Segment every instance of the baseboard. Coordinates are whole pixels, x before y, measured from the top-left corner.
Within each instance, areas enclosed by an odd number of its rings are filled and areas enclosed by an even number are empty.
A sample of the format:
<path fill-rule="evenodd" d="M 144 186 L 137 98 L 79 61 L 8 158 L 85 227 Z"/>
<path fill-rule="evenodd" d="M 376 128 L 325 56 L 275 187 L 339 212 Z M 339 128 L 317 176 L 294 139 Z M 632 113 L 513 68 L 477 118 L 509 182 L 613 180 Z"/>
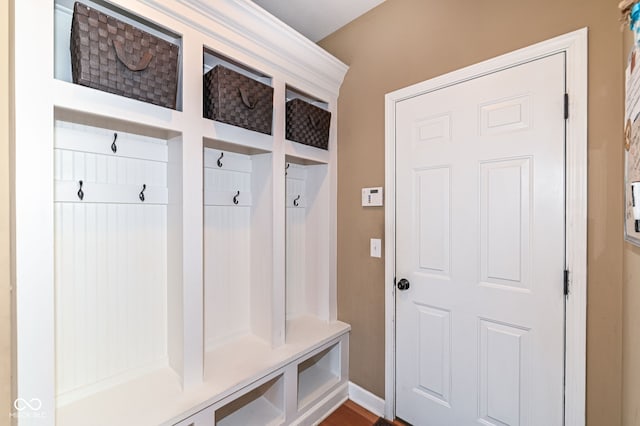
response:
<path fill-rule="evenodd" d="M 379 397 L 357 385 L 349 381 L 348 388 L 349 399 L 376 415 L 384 418 L 385 406 L 385 400 Z"/>

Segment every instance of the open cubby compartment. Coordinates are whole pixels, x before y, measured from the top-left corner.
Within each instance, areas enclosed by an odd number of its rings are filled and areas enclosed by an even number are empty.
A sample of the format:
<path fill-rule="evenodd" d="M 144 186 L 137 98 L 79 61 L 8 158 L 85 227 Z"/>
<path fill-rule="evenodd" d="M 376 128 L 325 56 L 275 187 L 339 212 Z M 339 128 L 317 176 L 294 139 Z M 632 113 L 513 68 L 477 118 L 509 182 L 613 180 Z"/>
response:
<path fill-rule="evenodd" d="M 87 409 L 86 400 L 96 401 L 111 392 L 126 393 L 129 385 L 150 376 L 168 378 L 169 387 L 181 388 L 182 368 L 171 368 L 182 359 L 181 339 L 173 335 L 170 330 L 183 328 L 181 312 L 170 313 L 168 303 L 182 292 L 182 215 L 175 209 L 182 197 L 182 137 L 178 133 L 60 109 L 55 110 L 54 170 L 55 348 L 56 405 L 68 411 Z"/>
<path fill-rule="evenodd" d="M 293 157 L 286 156 L 286 189 L 286 321 L 294 321 L 302 317 L 311 317 L 325 321 L 329 321 L 330 253 L 330 196 L 328 164 L 319 164 Z"/>
<path fill-rule="evenodd" d="M 215 411 L 215 425 L 220 426 L 240 426 L 255 425 L 276 426 L 285 423 L 285 389 L 284 374 L 279 374 L 251 390 L 248 391 L 242 390 L 240 395 L 236 397 L 232 396 L 232 400 Z"/>
<path fill-rule="evenodd" d="M 182 36 L 157 22 L 152 22 L 113 3 L 102 0 L 79 0 L 84 4 L 116 18 L 121 21 L 132 25 L 146 32 L 179 46 L 178 65 L 178 79 L 176 99 L 176 109 L 182 112 Z M 73 10 L 76 0 L 54 0 L 54 79 L 72 83 L 70 39 Z"/>
<path fill-rule="evenodd" d="M 312 163 L 327 163 L 331 162 L 331 155 L 329 151 L 333 149 L 330 135 L 329 146 L 329 150 L 322 149 L 285 139 L 285 151 L 287 155 L 298 158 L 302 160 L 307 160 Z M 300 99 L 313 105 L 326 110 L 331 110 L 330 104 L 301 90 L 290 86 L 286 86 L 286 102 L 295 99 Z M 332 115 L 331 125 L 334 126 L 335 119 Z"/>
<path fill-rule="evenodd" d="M 347 350 L 342 347 L 343 343 L 347 347 L 346 338 L 341 338 L 340 340 L 327 348 L 317 351 L 311 356 L 297 365 L 297 407 L 299 411 L 303 411 L 312 403 L 317 401 L 336 387 L 346 380 L 346 370 L 343 365 L 348 357 L 342 352 Z"/>
<path fill-rule="evenodd" d="M 205 351 L 210 352 L 244 336 L 254 336 L 270 344 L 272 339 L 273 235 L 273 199 L 272 154 L 261 150 L 205 139 L 204 144 L 204 319 Z"/>

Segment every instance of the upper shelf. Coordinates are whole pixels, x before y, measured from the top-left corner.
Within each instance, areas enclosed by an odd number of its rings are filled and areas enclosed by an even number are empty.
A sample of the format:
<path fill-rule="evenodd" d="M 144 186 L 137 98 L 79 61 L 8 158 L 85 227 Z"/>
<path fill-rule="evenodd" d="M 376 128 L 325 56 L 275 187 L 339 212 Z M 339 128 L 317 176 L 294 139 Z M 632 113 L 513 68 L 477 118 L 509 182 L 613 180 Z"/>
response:
<path fill-rule="evenodd" d="M 59 80 L 53 79 L 53 102 L 56 110 L 60 109 L 74 112 L 77 117 L 88 116 L 95 116 L 108 117 L 112 119 L 136 124 L 141 127 L 147 126 L 168 131 L 169 137 L 171 133 L 179 134 L 185 125 L 183 112 L 169 109 L 144 102 Z"/>
<path fill-rule="evenodd" d="M 294 161 L 303 164 L 328 164 L 330 161 L 330 155 L 329 151 L 291 141 L 285 139 L 285 154 L 289 157 L 293 157 L 301 161 Z"/>
<path fill-rule="evenodd" d="M 203 118 L 201 121 L 202 125 L 201 132 L 205 142 L 205 146 L 212 148 L 227 149 L 247 154 L 264 153 L 273 151 L 273 136 L 208 119 Z M 228 147 L 229 144 L 237 146 L 234 148 Z"/>
<path fill-rule="evenodd" d="M 96 116 L 123 122 L 135 123 L 139 126 L 165 130 L 170 134 L 179 134 L 189 130 L 199 131 L 204 141 L 234 144 L 262 152 L 274 151 L 275 137 L 201 118 L 201 95 L 185 67 L 192 70 L 196 63 L 194 58 L 183 57 L 184 52 L 195 49 L 203 51 L 201 66 L 203 73 L 219 63 L 281 91 L 285 82 L 284 99 L 301 98 L 319 107 L 328 109 L 328 102 L 336 93 L 347 69 L 345 65 L 274 18 L 267 15 L 250 2 L 242 0 L 218 0 L 214 7 L 208 2 L 196 0 L 184 0 L 178 4 L 165 0 L 148 0 L 144 1 L 148 13 L 132 12 L 133 4 L 123 0 L 83 0 L 87 5 L 180 46 L 177 105 L 174 110 L 79 85 L 72 83 L 69 40 L 74 0 L 54 0 L 54 78 L 52 82 L 53 103 L 57 112 L 66 111 L 76 115 L 70 121 L 84 120 L 83 117 Z M 289 141 L 276 141 L 284 146 L 285 154 L 311 164 L 325 164 L 330 162 L 330 152 Z M 251 48 L 251 55 L 240 55 L 245 63 L 229 58 L 229 51 L 217 51 L 221 38 L 232 43 L 239 50 L 259 42 L 261 49 Z M 272 134 L 280 134 L 274 130 L 285 124 L 274 121 Z M 214 31 L 210 29 L 212 20 L 222 25 Z M 303 55 L 294 58 L 291 53 L 304 48 Z M 209 23 L 207 29 L 199 25 L 203 19 Z M 274 50 L 275 42 L 284 43 Z M 273 99 L 283 99 L 282 92 Z M 285 107 L 275 104 L 274 109 Z M 189 106 L 183 113 L 183 105 Z M 286 43 L 281 37 L 286 34 Z"/>

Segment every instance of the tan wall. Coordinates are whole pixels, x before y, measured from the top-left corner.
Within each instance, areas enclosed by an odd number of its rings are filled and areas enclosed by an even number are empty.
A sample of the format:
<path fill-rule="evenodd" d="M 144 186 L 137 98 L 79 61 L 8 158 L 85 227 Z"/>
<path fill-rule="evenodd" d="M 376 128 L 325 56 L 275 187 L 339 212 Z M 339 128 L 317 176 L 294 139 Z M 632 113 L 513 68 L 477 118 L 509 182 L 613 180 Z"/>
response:
<path fill-rule="evenodd" d="M 623 386 L 622 397 L 623 407 L 622 412 L 623 426 L 640 426 L 640 362 L 640 305 L 640 248 L 625 243 L 624 252 L 623 310 L 623 326 L 622 353 L 623 359 L 622 370 Z M 631 32 L 625 29 L 622 55 L 623 61 L 623 66 L 626 65 L 627 56 L 633 44 L 633 36 Z"/>
<path fill-rule="evenodd" d="M 623 408 L 622 412 L 623 426 L 640 426 L 640 295 L 640 249 L 626 244 L 624 256 L 625 267 L 623 295 L 624 304 L 623 311 L 623 364 L 622 368 L 623 386 Z"/>
<path fill-rule="evenodd" d="M 10 194 L 9 141 L 10 137 L 9 114 L 9 41 L 10 35 L 9 18 L 9 0 L 0 0 L 0 124 L 0 425 L 10 425 L 11 399 L 11 332 L 10 283 L 11 279 L 10 244 Z"/>
<path fill-rule="evenodd" d="M 622 37 L 618 20 L 617 0 L 536 0 L 465 2 L 434 0 L 388 0 L 377 8 L 320 42 L 323 47 L 350 65 L 339 99 L 338 282 L 338 306 L 339 318 L 353 325 L 350 364 L 351 380 L 380 396 L 384 397 L 384 327 L 383 260 L 368 257 L 368 238 L 384 236 L 384 215 L 382 209 L 360 207 L 360 187 L 384 185 L 384 93 L 586 26 L 589 27 L 589 150 L 588 271 L 587 417 L 589 426 L 619 425 L 621 421 L 622 305 L 623 262 L 622 223 L 622 142 Z M 640 348 L 640 338 L 636 332 L 636 348 Z M 633 270 L 637 285 L 640 271 Z M 640 256 L 637 251 L 626 256 Z"/>

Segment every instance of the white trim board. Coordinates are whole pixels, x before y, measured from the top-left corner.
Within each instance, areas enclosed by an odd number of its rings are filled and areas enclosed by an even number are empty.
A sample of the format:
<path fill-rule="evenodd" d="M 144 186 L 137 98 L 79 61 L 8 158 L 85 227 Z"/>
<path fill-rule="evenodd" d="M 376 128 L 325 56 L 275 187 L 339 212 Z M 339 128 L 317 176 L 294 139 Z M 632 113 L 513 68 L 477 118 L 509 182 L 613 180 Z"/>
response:
<path fill-rule="evenodd" d="M 379 397 L 350 381 L 348 384 L 348 391 L 349 399 L 374 414 L 381 417 L 385 415 L 385 400 Z"/>
<path fill-rule="evenodd" d="M 391 419 L 395 417 L 395 288 L 394 284 L 395 264 L 395 144 L 395 113 L 396 103 L 408 98 L 449 86 L 556 53 L 564 52 L 566 56 L 566 89 L 569 96 L 569 118 L 566 123 L 566 268 L 570 272 L 570 293 L 566 300 L 565 403 L 565 426 L 585 425 L 586 367 L 587 246 L 587 139 L 588 29 L 584 28 L 551 39 L 387 94 L 385 98 L 385 182 L 388 201 L 385 208 L 385 324 L 385 417 Z"/>

